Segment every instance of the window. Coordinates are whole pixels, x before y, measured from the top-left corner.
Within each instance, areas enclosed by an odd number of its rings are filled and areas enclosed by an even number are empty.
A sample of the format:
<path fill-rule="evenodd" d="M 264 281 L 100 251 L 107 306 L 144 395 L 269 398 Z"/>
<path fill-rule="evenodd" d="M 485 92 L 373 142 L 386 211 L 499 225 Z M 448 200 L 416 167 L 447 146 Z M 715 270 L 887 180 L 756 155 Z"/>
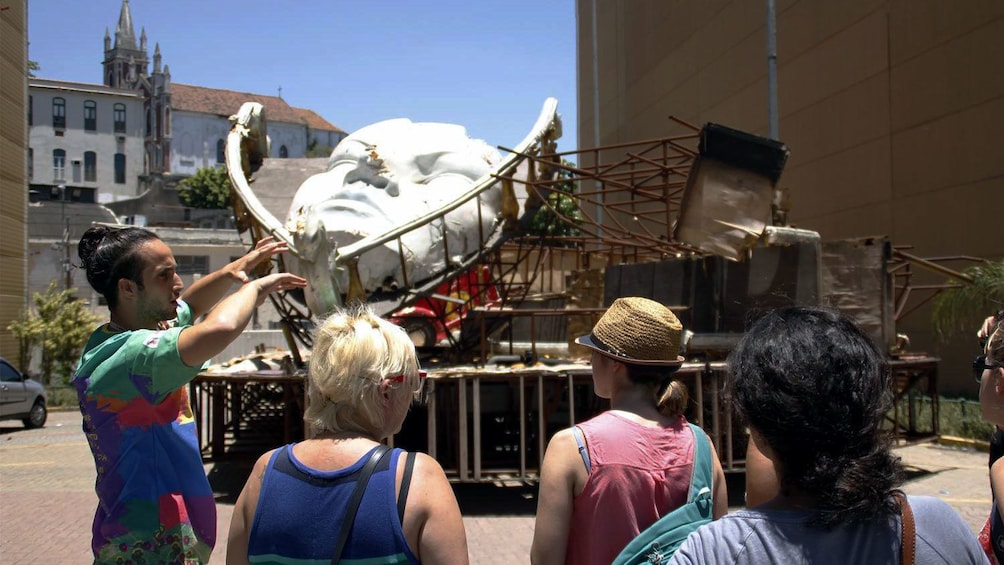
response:
<path fill-rule="evenodd" d="M 178 275 L 203 274 L 209 274 L 209 260 L 208 256 L 199 256 L 175 255 L 175 260 L 177 264 L 176 271 Z"/>
<path fill-rule="evenodd" d="M 97 107 L 95 102 L 90 100 L 84 101 L 84 127 L 85 131 L 96 131 L 97 111 Z"/>
<path fill-rule="evenodd" d="M 21 376 L 16 369 L 5 361 L 0 361 L 0 382 L 8 383 L 11 382 L 23 382 Z"/>
<path fill-rule="evenodd" d="M 33 96 L 29 96 L 28 111 L 28 124 L 29 126 L 33 125 Z"/>
<path fill-rule="evenodd" d="M 124 153 L 116 153 L 114 156 L 114 182 L 118 184 L 125 184 L 126 180 L 126 161 Z"/>
<path fill-rule="evenodd" d="M 288 150 L 286 146 L 282 145 L 279 150 L 279 157 L 282 158 L 288 158 Z"/>
<path fill-rule="evenodd" d="M 33 148 L 28 147 L 27 164 L 27 177 L 29 180 L 33 180 Z"/>
<path fill-rule="evenodd" d="M 88 151 L 84 153 L 84 181 L 89 182 L 96 182 L 96 153 L 93 151 Z"/>
<path fill-rule="evenodd" d="M 65 99 L 61 97 L 55 97 L 53 100 L 52 105 L 53 127 L 59 129 L 65 129 L 66 125 L 65 110 Z"/>
<path fill-rule="evenodd" d="M 126 133 L 126 109 L 124 104 L 116 103 L 113 108 L 114 120 L 114 129 L 115 133 Z"/>
<path fill-rule="evenodd" d="M 54 180 L 65 180 L 65 164 L 66 154 L 64 150 L 60 149 L 53 149 L 53 176 Z"/>
<path fill-rule="evenodd" d="M 225 144 L 223 139 L 219 139 L 217 143 L 216 151 L 217 155 L 216 158 L 217 163 L 225 163 L 225 154 L 224 150 L 225 148 Z"/>
<path fill-rule="evenodd" d="M 146 108 L 145 119 L 145 137 L 152 137 L 152 119 L 151 112 L 150 108 Z"/>

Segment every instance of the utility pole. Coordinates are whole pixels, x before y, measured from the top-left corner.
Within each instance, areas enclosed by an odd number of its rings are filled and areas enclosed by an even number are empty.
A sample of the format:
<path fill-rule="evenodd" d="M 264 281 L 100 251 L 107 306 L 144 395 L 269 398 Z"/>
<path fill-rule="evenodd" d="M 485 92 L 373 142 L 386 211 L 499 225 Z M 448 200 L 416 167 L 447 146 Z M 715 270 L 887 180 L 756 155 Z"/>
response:
<path fill-rule="evenodd" d="M 67 198 L 67 187 L 65 182 L 60 182 L 57 187 L 59 189 L 61 205 L 61 210 L 62 236 L 60 244 L 63 252 L 61 262 L 61 266 L 63 273 L 64 290 L 68 290 L 72 287 L 71 274 L 70 247 L 70 228 L 69 217 L 65 214 L 65 209 Z"/>
<path fill-rule="evenodd" d="M 768 134 L 771 139 L 779 140 L 777 85 L 777 62 L 776 29 L 775 0 L 767 0 L 766 5 L 767 64 Z"/>

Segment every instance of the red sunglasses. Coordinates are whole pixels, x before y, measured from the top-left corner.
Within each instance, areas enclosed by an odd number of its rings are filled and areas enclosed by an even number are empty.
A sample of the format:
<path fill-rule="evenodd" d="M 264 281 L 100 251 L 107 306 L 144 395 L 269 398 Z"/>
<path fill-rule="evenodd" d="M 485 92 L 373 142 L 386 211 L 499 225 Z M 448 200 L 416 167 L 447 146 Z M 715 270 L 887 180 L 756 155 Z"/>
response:
<path fill-rule="evenodd" d="M 385 377 L 385 380 L 395 383 L 403 383 L 405 379 L 405 374 L 401 374 L 396 376 L 390 377 Z M 427 372 L 424 370 L 419 370 L 418 373 L 419 380 L 422 381 L 427 377 Z"/>

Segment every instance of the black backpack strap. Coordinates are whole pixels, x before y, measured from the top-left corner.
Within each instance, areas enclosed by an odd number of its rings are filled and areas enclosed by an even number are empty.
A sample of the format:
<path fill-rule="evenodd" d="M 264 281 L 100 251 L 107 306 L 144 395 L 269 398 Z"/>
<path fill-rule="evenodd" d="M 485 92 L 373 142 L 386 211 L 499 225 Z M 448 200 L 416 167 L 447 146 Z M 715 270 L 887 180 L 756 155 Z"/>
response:
<path fill-rule="evenodd" d="M 340 560 L 343 549 L 346 544 L 366 486 L 372 474 L 382 458 L 391 449 L 381 443 L 371 453 L 370 457 L 362 469 L 355 488 L 349 501 L 338 538 L 335 547 L 331 563 L 336 565 Z"/>
<path fill-rule="evenodd" d="M 406 462 L 400 490 L 398 498 L 397 507 L 400 521 L 403 526 L 404 515 L 410 483 L 414 468 L 416 457 L 416 452 L 408 452 L 406 458 Z"/>

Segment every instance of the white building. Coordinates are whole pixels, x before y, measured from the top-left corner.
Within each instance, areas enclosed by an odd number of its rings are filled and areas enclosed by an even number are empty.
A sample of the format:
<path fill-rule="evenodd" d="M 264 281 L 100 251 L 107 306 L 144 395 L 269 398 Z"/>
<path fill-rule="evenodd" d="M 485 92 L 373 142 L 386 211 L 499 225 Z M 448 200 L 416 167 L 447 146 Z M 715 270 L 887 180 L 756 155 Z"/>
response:
<path fill-rule="evenodd" d="M 303 157 L 315 145 L 333 147 L 347 134 L 343 131 L 332 125 L 311 110 L 292 107 L 279 97 L 217 89 L 175 83 L 170 85 L 171 95 L 171 129 L 174 133 L 171 148 L 171 160 L 167 172 L 177 175 L 192 175 L 198 168 L 223 165 L 225 140 L 230 128 L 229 116 L 236 113 L 244 102 L 257 102 L 265 106 L 270 140 L 270 157 L 275 158 L 290 158 Z"/>
<path fill-rule="evenodd" d="M 173 83 L 169 66 L 163 65 L 159 44 L 155 44 L 151 67 L 145 30 L 136 38 L 128 0 L 123 0 L 114 36 L 105 30 L 102 69 L 103 85 L 40 79 L 30 79 L 28 116 L 30 133 L 28 164 L 33 201 L 64 198 L 80 202 L 115 203 L 137 198 L 151 191 L 171 190 L 180 180 L 195 173 L 198 168 L 222 164 L 229 117 L 246 101 L 260 102 L 266 108 L 273 158 L 304 157 L 313 147 L 333 147 L 347 134 L 311 110 L 292 107 L 280 97 Z M 177 199 L 157 196 L 161 212 L 147 215 L 130 208 L 127 214 L 114 207 L 120 216 L 144 215 L 176 226 L 188 221 L 191 215 L 178 203 L 169 217 L 164 215 L 164 202 Z"/>
<path fill-rule="evenodd" d="M 99 85 L 30 78 L 28 107 L 29 139 L 27 171 L 33 201 L 48 199 L 106 203 L 137 196 L 139 188 L 139 176 L 144 174 L 143 100 L 139 92 Z M 67 189 L 65 194 L 57 190 L 61 185 Z"/>
<path fill-rule="evenodd" d="M 304 157 L 310 150 L 335 146 L 346 134 L 313 111 L 291 106 L 279 97 L 173 83 L 168 65 L 163 65 L 159 45 L 155 45 L 152 60 L 148 55 L 145 29 L 136 37 L 127 0 L 123 0 L 114 36 L 105 30 L 101 85 L 29 78 L 27 169 L 30 199 L 27 212 L 26 280 L 28 295 L 44 291 L 54 279 L 61 288 L 75 288 L 96 314 L 107 316 L 107 306 L 90 288 L 78 264 L 76 246 L 83 232 L 95 221 L 129 223 L 148 227 L 171 246 L 186 285 L 248 251 L 233 225 L 229 211 L 195 210 L 183 206 L 177 197 L 176 184 L 202 167 L 221 165 L 230 116 L 245 102 L 254 101 L 265 105 L 273 158 Z M 270 303 L 260 309 L 251 327 L 228 351 L 247 353 L 259 344 L 279 345 L 283 338 L 277 328 L 279 317 Z"/>

